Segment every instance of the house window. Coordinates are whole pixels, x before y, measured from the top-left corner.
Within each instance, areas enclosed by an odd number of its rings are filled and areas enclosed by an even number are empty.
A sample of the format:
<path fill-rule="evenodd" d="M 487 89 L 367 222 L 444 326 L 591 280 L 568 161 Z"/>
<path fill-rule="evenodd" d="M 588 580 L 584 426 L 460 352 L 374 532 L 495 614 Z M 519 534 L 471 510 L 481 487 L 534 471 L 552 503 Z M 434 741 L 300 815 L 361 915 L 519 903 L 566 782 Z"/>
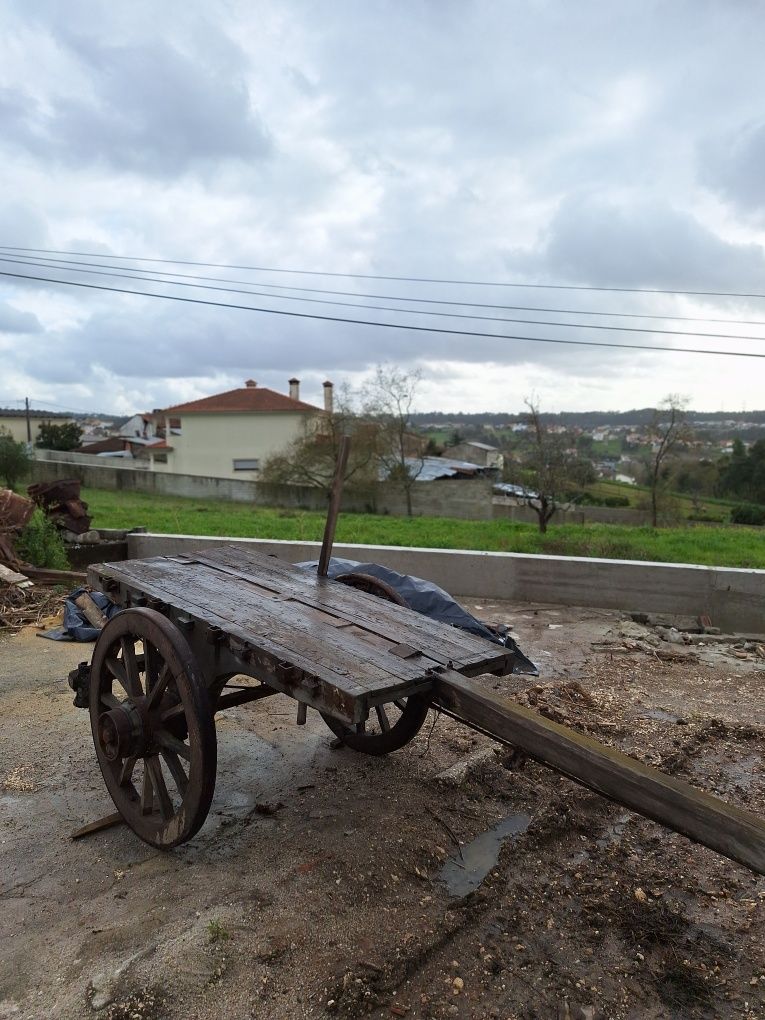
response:
<path fill-rule="evenodd" d="M 153 459 L 155 463 L 159 463 L 166 464 L 168 461 L 168 457 L 167 453 L 153 453 Z"/>
<path fill-rule="evenodd" d="M 259 471 L 259 458 L 244 458 L 242 459 L 233 459 L 233 471 Z"/>

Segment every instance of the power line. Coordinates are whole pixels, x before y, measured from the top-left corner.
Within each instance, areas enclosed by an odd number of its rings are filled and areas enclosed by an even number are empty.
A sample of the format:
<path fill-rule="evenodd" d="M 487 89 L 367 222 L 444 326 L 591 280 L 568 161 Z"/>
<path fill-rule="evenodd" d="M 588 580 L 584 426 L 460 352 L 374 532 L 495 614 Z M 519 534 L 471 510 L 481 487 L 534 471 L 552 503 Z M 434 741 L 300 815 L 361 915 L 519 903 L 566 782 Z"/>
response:
<path fill-rule="evenodd" d="M 405 314 L 433 316 L 448 318 L 511 323 L 516 324 L 550 326 L 616 332 L 643 333 L 703 338 L 765 341 L 765 337 L 736 334 L 702 332 L 683 330 L 556 321 L 448 312 L 426 309 L 408 308 L 287 295 L 273 295 L 263 291 L 233 287 L 223 287 L 211 284 L 189 283 L 173 280 L 165 280 L 149 275 L 150 271 L 128 269 L 127 272 L 113 272 L 103 269 L 69 268 L 65 266 L 51 266 L 45 263 L 29 259 L 0 257 L 0 262 L 45 269 L 56 268 L 62 271 L 112 277 L 196 289 L 201 289 L 256 296 L 279 300 L 375 310 Z"/>
<path fill-rule="evenodd" d="M 117 256 L 125 261 L 151 262 L 155 263 L 287 274 L 419 283 L 487 287 L 508 287 L 526 289 L 545 289 L 596 292 L 657 294 L 756 299 L 765 299 L 765 294 L 672 289 L 615 287 L 555 284 L 527 283 L 502 281 L 467 280 L 335 272 L 214 263 L 197 261 L 129 256 Z M 0 245 L 0 249 L 41 254 L 75 255 L 93 258 L 109 258 L 114 256 L 96 253 L 30 248 Z"/>
<path fill-rule="evenodd" d="M 685 348 L 654 345 L 627 344 L 556 338 L 547 338 L 488 333 L 384 322 L 332 316 L 326 316 L 287 310 L 280 310 L 230 303 L 208 301 L 200 298 L 183 297 L 178 295 L 161 294 L 69 280 L 62 280 L 0 270 L 0 276 L 16 278 L 136 296 L 143 296 L 213 307 L 219 307 L 318 321 L 324 321 L 443 335 L 552 344 L 667 352 L 757 358 L 765 358 L 765 353 Z"/>
<path fill-rule="evenodd" d="M 626 312 L 608 311 L 588 309 L 565 309 L 534 306 L 525 306 L 416 297 L 404 295 L 373 294 L 295 285 L 281 285 L 257 280 L 250 284 L 241 280 L 167 271 L 136 268 L 125 266 L 46 257 L 42 261 L 29 259 L 24 256 L 13 255 L 0 260 L 22 264 L 42 265 L 53 263 L 45 268 L 57 268 L 61 265 L 84 266 L 123 270 L 134 273 L 140 273 L 219 283 L 244 284 L 251 286 L 267 287 L 271 290 L 295 291 L 337 296 L 354 297 L 376 300 L 392 300 L 410 303 L 476 308 L 495 310 L 540 312 L 550 314 L 567 314 L 606 317 L 646 319 L 662 319 L 676 321 L 744 325 L 765 325 L 765 320 L 756 320 Z M 121 256 L 98 256 L 104 258 Z M 7 250 L 0 246 L 0 250 Z"/>

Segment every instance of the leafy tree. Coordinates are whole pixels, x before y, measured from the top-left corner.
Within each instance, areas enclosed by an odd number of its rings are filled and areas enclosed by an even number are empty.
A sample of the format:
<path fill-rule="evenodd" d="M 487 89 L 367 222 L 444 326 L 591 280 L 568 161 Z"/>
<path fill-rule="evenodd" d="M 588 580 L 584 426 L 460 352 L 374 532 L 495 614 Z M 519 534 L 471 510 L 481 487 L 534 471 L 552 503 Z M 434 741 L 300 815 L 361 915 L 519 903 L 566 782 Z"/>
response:
<path fill-rule="evenodd" d="M 23 442 L 16 442 L 8 430 L 0 427 L 0 476 L 4 478 L 7 487 L 12 489 L 16 483 L 27 474 L 31 459 Z"/>
<path fill-rule="evenodd" d="M 60 424 L 45 422 L 40 425 L 39 435 L 35 445 L 40 448 L 62 451 L 70 451 L 79 448 L 82 434 L 82 430 L 74 421 Z"/>
<path fill-rule="evenodd" d="M 737 438 L 734 441 L 732 454 L 722 468 L 718 488 L 722 495 L 730 494 L 748 501 L 765 504 L 765 440 L 757 440 L 747 451 L 741 439 Z"/>

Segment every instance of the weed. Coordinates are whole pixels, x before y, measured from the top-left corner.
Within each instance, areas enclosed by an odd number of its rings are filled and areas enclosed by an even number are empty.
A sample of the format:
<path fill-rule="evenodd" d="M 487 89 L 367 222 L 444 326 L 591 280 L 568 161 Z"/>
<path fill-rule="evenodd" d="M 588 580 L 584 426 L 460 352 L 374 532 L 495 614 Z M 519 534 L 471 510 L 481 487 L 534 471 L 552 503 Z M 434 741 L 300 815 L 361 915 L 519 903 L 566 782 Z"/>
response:
<path fill-rule="evenodd" d="M 57 529 L 38 507 L 34 512 L 22 533 L 18 546 L 18 552 L 21 557 L 37 567 L 51 569 L 69 570 L 70 566 L 63 541 Z"/>
<path fill-rule="evenodd" d="M 230 936 L 227 930 L 219 920 L 214 919 L 209 921 L 207 927 L 208 937 L 208 941 L 212 944 L 228 940 Z"/>

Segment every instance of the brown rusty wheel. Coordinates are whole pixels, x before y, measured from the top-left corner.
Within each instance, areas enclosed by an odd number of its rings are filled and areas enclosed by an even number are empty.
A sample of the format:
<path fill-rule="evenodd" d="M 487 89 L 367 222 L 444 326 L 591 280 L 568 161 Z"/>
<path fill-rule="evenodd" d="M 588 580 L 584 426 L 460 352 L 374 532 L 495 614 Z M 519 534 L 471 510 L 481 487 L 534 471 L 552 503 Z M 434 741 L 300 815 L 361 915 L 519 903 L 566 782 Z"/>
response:
<path fill-rule="evenodd" d="M 217 763 L 216 733 L 208 695 L 191 650 L 181 632 L 156 610 L 137 608 L 118 613 L 106 624 L 95 646 L 90 677 L 90 718 L 96 753 L 106 785 L 120 814 L 141 839 L 160 849 L 169 849 L 191 838 L 205 822 L 214 791 Z"/>
<path fill-rule="evenodd" d="M 429 695 L 410 695 L 376 707 L 368 720 L 350 728 L 334 717 L 322 713 L 322 717 L 330 729 L 345 745 L 358 752 L 377 756 L 387 754 L 403 747 L 417 734 L 425 721 L 430 704 Z M 394 603 L 409 608 L 406 600 L 390 586 L 374 576 L 362 573 L 350 573 L 337 576 L 337 581 Z"/>

